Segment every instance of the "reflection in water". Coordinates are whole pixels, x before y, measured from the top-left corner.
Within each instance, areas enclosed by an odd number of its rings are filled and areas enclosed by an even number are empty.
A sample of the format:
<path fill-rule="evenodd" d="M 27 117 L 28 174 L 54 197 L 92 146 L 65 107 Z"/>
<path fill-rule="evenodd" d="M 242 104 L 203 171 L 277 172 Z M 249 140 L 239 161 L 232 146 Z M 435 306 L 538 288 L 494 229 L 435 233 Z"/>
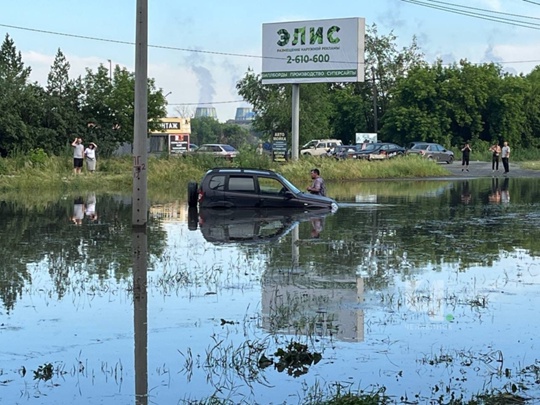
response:
<path fill-rule="evenodd" d="M 95 193 L 88 193 L 86 201 L 85 214 L 87 218 L 91 221 L 96 221 L 98 218 L 98 216 L 96 208 L 96 197 Z"/>
<path fill-rule="evenodd" d="M 431 390 L 443 380 L 459 381 L 458 389 L 466 395 L 482 388 L 491 365 L 481 361 L 486 345 L 504 354 L 504 366 L 514 371 L 513 364 L 529 365 L 539 327 L 530 322 L 537 310 L 540 245 L 540 180 L 491 178 L 478 180 L 408 183 L 359 184 L 340 196 L 346 203 L 334 214 L 319 218 L 258 215 L 251 219 L 194 213 L 186 222 L 187 205 L 181 200 L 155 207 L 146 233 L 136 235 L 132 229 L 130 198 L 97 195 L 100 221 L 73 227 L 74 195 L 53 203 L 28 206 L 24 201 L 0 202 L 0 316 L 0 362 L 2 366 L 2 398 L 11 403 L 34 397 L 56 403 L 121 403 L 146 402 L 173 403 L 216 396 L 232 403 L 266 403 L 270 397 L 281 404 L 303 390 L 307 381 L 350 381 L 363 387 L 378 383 L 394 395 Z M 294 380 L 270 367 L 261 370 L 257 363 L 263 351 L 269 357 L 292 340 L 306 343 L 324 358 L 311 368 L 304 381 Z M 32 371 L 49 362 L 59 371 L 47 385 L 32 380 Z M 398 378 L 389 369 L 389 363 L 409 365 Z M 510 380 L 502 372 L 492 382 L 498 389 Z M 152 328 L 148 328 L 148 298 L 152 303 Z M 454 356 L 443 368 L 432 362 Z M 466 188 L 471 198 L 465 206 L 461 196 Z M 313 238 L 313 230 L 321 228 L 320 238 Z M 28 371 L 24 377 L 19 371 L 23 365 Z M 148 259 L 142 254 L 147 243 Z"/>
<path fill-rule="evenodd" d="M 73 213 L 71 217 L 72 222 L 76 225 L 82 225 L 82 222 L 84 217 L 85 209 L 84 202 L 83 198 L 79 196 L 74 199 L 73 208 Z"/>
<path fill-rule="evenodd" d="M 135 375 L 135 396 L 137 405 L 146 405 L 148 402 L 148 359 L 147 354 L 148 334 L 147 307 L 148 303 L 147 288 L 147 241 L 146 226 L 133 226 L 133 297 L 134 319 L 134 353 Z"/>
<path fill-rule="evenodd" d="M 497 204 L 501 202 L 501 191 L 499 185 L 499 178 L 497 177 L 493 177 L 491 181 L 491 191 L 489 195 L 488 200 L 490 203 Z"/>
<path fill-rule="evenodd" d="M 229 209 L 203 209 L 199 212 L 195 209 L 190 209 L 188 213 L 188 222 L 190 231 L 199 228 L 206 241 L 217 244 L 224 243 L 268 243 L 278 241 L 296 227 L 298 222 L 311 221 L 314 228 L 311 237 L 318 237 L 323 227 L 324 216 L 332 214 L 327 210 L 303 211 L 276 209 L 245 209 L 241 210 Z"/>
<path fill-rule="evenodd" d="M 464 204 L 469 204 L 471 201 L 471 193 L 468 180 L 466 180 L 462 182 L 461 189 L 461 202 Z"/>
<path fill-rule="evenodd" d="M 311 223 L 313 230 L 312 228 L 311 234 L 312 238 L 319 238 L 322 231 L 324 227 L 324 218 L 322 217 L 313 217 L 315 218 L 311 218 Z"/>

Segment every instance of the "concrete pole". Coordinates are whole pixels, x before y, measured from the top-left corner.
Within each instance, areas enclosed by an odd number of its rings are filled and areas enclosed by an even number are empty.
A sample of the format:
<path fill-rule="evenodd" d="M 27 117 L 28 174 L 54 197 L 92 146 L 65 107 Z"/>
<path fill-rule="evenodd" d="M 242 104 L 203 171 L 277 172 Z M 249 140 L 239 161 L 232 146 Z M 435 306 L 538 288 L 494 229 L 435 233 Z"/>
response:
<path fill-rule="evenodd" d="M 146 226 L 147 222 L 147 136 L 148 132 L 147 93 L 147 73 L 148 69 L 147 65 L 148 55 L 148 0 L 137 0 L 135 67 L 135 100 L 134 123 L 133 162 L 133 184 L 132 205 L 133 209 L 132 222 L 133 226 Z"/>
<path fill-rule="evenodd" d="M 298 160 L 299 154 L 299 120 L 300 98 L 300 84 L 292 84 L 292 156 L 292 160 Z"/>
<path fill-rule="evenodd" d="M 148 0 L 136 0 L 136 38 L 135 61 L 135 101 L 134 124 L 133 159 L 132 227 L 133 263 L 134 334 L 135 396 L 137 405 L 148 405 L 148 386 L 147 331 L 147 220 L 148 216 L 147 197 L 147 144 L 148 124 L 147 101 L 148 19 Z"/>

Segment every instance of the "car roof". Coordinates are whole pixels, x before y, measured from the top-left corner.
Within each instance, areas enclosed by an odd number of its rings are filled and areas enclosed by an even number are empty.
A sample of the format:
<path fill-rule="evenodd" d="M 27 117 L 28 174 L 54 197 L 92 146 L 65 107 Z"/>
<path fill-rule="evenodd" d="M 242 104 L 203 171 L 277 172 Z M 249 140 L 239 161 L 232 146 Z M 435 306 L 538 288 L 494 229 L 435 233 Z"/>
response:
<path fill-rule="evenodd" d="M 211 169 L 207 171 L 207 174 L 214 173 L 236 173 L 257 174 L 272 175 L 276 175 L 277 173 L 271 170 L 254 168 L 239 168 L 221 167 L 217 167 Z"/>

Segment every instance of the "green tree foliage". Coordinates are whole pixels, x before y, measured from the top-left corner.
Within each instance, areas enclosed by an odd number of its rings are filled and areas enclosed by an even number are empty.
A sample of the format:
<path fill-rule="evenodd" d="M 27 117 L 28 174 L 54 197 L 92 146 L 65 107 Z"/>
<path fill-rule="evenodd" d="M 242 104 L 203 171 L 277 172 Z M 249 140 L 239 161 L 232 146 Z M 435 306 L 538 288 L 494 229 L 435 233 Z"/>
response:
<path fill-rule="evenodd" d="M 221 127 L 219 123 L 215 118 L 209 117 L 200 117 L 191 119 L 191 141 L 199 146 L 206 143 L 222 143 L 221 134 Z"/>
<path fill-rule="evenodd" d="M 25 67 L 22 58 L 21 53 L 17 51 L 13 41 L 7 34 L 0 48 L 0 112 L 0 156 L 4 156 L 18 148 L 23 150 L 27 148 L 31 147 L 31 135 L 23 118 L 28 107 L 25 101 L 32 95 L 26 91 L 27 84 L 31 69 Z"/>
<path fill-rule="evenodd" d="M 262 85 L 261 76 L 249 69 L 245 76 L 237 84 L 238 93 L 247 101 L 251 103 L 256 114 L 254 122 L 254 129 L 268 136 L 275 132 L 284 132 L 290 134 L 292 126 L 292 85 Z M 300 144 L 305 143 L 314 138 L 325 138 L 333 136 L 330 124 L 330 119 L 333 111 L 328 84 L 311 84 L 300 86 Z"/>
<path fill-rule="evenodd" d="M 383 136 L 403 144 L 413 141 L 421 140 L 437 142 L 447 146 L 457 146 L 467 142 L 482 141 L 488 143 L 507 141 L 515 147 L 530 145 L 537 138 L 530 122 L 531 116 L 527 112 L 527 102 L 534 99 L 532 82 L 528 82 L 522 77 L 502 73 L 499 66 L 492 64 L 474 65 L 466 61 L 444 68 L 440 61 L 432 66 L 421 66 L 411 69 L 406 77 L 399 80 L 392 92 L 392 99 L 382 132 Z M 530 104 L 534 111 L 534 101 Z"/>
<path fill-rule="evenodd" d="M 40 147 L 49 153 L 58 154 L 69 148 L 69 144 L 76 135 L 82 137 L 86 143 L 94 141 L 99 145 L 99 152 L 106 156 L 113 152 L 120 144 L 131 141 L 133 137 L 135 75 L 117 66 L 112 81 L 109 75 L 109 70 L 102 65 L 94 72 L 88 69 L 84 78 L 69 79 L 70 64 L 59 48 L 48 75 L 47 84 L 44 89 L 36 83 L 29 83 L 30 68 L 25 67 L 21 55 L 17 50 L 12 39 L 7 34 L 0 48 L 0 139 L 0 156 L 6 156 L 15 152 L 26 152 Z M 148 113 L 150 130 L 154 124 L 152 120 L 166 116 L 166 101 L 161 89 L 156 89 L 154 79 L 148 79 Z"/>

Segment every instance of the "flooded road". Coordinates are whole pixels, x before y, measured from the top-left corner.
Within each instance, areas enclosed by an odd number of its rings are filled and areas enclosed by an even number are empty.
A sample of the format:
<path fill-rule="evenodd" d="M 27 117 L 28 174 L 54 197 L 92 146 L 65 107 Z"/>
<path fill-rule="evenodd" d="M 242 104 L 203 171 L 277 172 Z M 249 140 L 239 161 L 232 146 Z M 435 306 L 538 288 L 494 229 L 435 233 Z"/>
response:
<path fill-rule="evenodd" d="M 384 388 L 395 403 L 465 396 L 494 389 L 540 398 L 536 314 L 540 299 L 540 179 L 490 177 L 477 179 L 407 181 L 329 185 L 329 192 L 341 205 L 335 214 L 276 212 L 259 212 L 248 215 L 189 211 L 185 202 L 172 196 L 170 200 L 152 203 L 150 225 L 147 233 L 148 271 L 134 276 L 130 197 L 79 194 L 36 206 L 17 201 L 0 202 L 0 402 L 43 404 L 182 403 L 214 397 L 234 403 L 297 403 L 343 390 L 373 392 Z"/>

